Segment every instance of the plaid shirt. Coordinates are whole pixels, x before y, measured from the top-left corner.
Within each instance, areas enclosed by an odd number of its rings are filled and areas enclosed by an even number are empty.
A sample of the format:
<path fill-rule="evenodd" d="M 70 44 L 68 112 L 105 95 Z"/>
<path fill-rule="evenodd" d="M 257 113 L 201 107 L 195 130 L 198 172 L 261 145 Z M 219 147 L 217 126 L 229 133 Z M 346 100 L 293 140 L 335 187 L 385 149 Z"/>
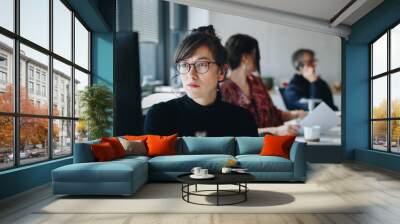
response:
<path fill-rule="evenodd" d="M 250 97 L 246 96 L 239 86 L 231 80 L 227 79 L 220 84 L 220 89 L 223 101 L 240 106 L 246 109 L 251 112 L 254 117 L 259 128 L 279 126 L 283 124 L 282 115 L 282 111 L 275 107 L 270 97 L 266 87 L 262 81 L 260 77 L 249 74 L 247 77 L 247 82 L 249 86 L 250 92 Z"/>

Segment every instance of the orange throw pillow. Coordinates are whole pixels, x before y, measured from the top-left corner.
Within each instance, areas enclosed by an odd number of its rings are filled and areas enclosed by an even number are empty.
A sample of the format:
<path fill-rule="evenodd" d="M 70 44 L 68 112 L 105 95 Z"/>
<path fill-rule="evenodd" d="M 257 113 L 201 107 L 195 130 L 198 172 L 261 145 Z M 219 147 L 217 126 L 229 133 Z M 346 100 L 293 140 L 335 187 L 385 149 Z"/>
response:
<path fill-rule="evenodd" d="M 266 135 L 264 138 L 264 144 L 262 149 L 260 153 L 260 155 L 265 156 L 278 156 L 283 157 L 287 159 L 290 159 L 290 149 L 292 145 L 295 140 L 296 136 L 278 136 Z"/>
<path fill-rule="evenodd" d="M 97 161 L 101 161 L 99 162 L 105 161 L 109 161 L 117 158 L 117 157 L 113 148 L 111 144 L 107 142 L 102 142 L 104 143 L 94 144 L 91 145 L 91 149 Z"/>
<path fill-rule="evenodd" d="M 123 147 L 123 146 L 120 142 L 117 137 L 103 137 L 101 140 L 101 142 L 106 142 L 110 143 L 110 144 L 114 150 L 117 157 L 118 158 L 125 157 L 126 155 L 126 151 Z"/>
<path fill-rule="evenodd" d="M 136 136 L 130 135 L 127 135 L 123 136 L 126 140 L 133 141 L 139 140 L 142 141 L 146 141 L 146 140 L 148 136 L 146 135 Z"/>
<path fill-rule="evenodd" d="M 148 156 L 155 157 L 155 156 L 168 155 L 175 155 L 176 153 L 176 146 L 177 134 L 173 134 L 175 135 L 168 136 L 148 135 L 147 140 L 148 152 Z"/>

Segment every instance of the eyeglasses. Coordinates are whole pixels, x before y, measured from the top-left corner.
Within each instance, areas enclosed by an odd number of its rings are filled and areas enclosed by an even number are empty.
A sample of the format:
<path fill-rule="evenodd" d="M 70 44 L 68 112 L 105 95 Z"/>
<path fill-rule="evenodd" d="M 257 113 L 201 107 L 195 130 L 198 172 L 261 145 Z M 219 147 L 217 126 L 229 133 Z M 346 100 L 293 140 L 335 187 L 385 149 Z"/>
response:
<path fill-rule="evenodd" d="M 217 63 L 214 61 L 198 61 L 194 63 L 181 62 L 177 63 L 176 67 L 178 72 L 182 75 L 187 74 L 194 65 L 194 67 L 195 71 L 199 74 L 203 74 L 208 72 L 209 68 L 209 65 L 212 63 Z"/>

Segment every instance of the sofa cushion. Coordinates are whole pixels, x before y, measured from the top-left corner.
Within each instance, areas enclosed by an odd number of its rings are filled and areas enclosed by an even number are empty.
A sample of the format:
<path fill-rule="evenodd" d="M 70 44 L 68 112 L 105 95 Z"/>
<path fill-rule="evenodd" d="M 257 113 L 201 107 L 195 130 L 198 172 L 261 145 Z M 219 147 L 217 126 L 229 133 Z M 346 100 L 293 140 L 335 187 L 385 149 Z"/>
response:
<path fill-rule="evenodd" d="M 94 162 L 97 160 L 96 159 L 92 151 L 91 150 L 91 145 L 94 144 L 98 144 L 102 142 L 99 140 L 94 140 L 92 141 L 91 141 L 75 143 L 74 151 L 73 156 L 73 162 L 76 163 Z"/>
<path fill-rule="evenodd" d="M 260 153 L 264 143 L 264 138 L 262 137 L 237 137 L 236 140 L 237 142 L 236 155 L 253 154 L 258 154 Z"/>
<path fill-rule="evenodd" d="M 148 149 L 148 156 L 154 157 L 155 156 L 171 155 L 175 155 L 176 153 L 176 146 L 177 134 L 175 134 L 168 136 L 152 135 L 148 135 L 146 141 Z"/>
<path fill-rule="evenodd" d="M 128 182 L 132 181 L 132 177 L 134 172 L 143 172 L 145 166 L 148 164 L 144 161 L 139 159 L 123 159 L 121 160 L 117 160 L 105 162 L 101 162 L 81 163 L 72 164 L 57 168 L 52 172 L 53 176 L 53 181 L 64 182 Z M 147 176 L 147 172 L 142 174 Z"/>
<path fill-rule="evenodd" d="M 184 137 L 180 139 L 178 147 L 178 154 L 192 155 L 207 154 L 219 154 L 234 155 L 235 151 L 235 143 L 233 137 Z"/>
<path fill-rule="evenodd" d="M 205 155 L 183 155 L 167 156 L 163 156 L 155 157 L 149 160 L 149 170 L 153 172 L 156 171 L 160 171 L 167 172 L 171 171 L 178 172 L 191 172 L 192 167 L 202 167 L 208 169 L 213 172 L 219 171 L 227 162 L 227 161 L 231 159 L 236 159 L 230 155 L 225 155 L 207 154 Z"/>
<path fill-rule="evenodd" d="M 126 155 L 139 155 L 143 156 L 147 155 L 147 150 L 146 146 L 145 141 L 141 140 L 126 140 L 125 138 L 119 137 L 118 138 L 121 143 L 123 147 L 126 152 Z"/>
<path fill-rule="evenodd" d="M 239 155 L 235 157 L 238 161 L 241 168 L 247 168 L 249 172 L 292 172 L 293 170 L 293 164 L 291 160 L 286 159 L 282 157 L 272 156 L 249 155 Z"/>
<path fill-rule="evenodd" d="M 112 161 L 115 162 L 128 162 L 128 163 L 132 161 L 139 160 L 137 161 L 149 162 L 147 161 L 151 158 L 146 156 L 130 155 L 130 156 L 126 156 L 126 157 L 115 160 Z"/>
<path fill-rule="evenodd" d="M 103 142 L 98 144 L 93 144 L 91 145 L 91 149 L 96 159 L 96 161 L 100 161 L 101 162 L 113 160 L 119 158 L 116 154 L 116 153 L 111 144 L 107 142 Z"/>
<path fill-rule="evenodd" d="M 117 157 L 120 158 L 124 157 L 126 156 L 126 152 L 123 146 L 119 140 L 118 137 L 104 137 L 100 140 L 103 142 L 107 142 L 111 144 L 114 150 Z"/>
<path fill-rule="evenodd" d="M 291 135 L 289 136 L 276 136 L 266 135 L 264 138 L 264 144 L 262 149 L 260 153 L 260 155 L 265 156 L 277 156 L 282 157 L 288 159 L 290 159 L 290 155 L 289 157 L 291 147 L 293 143 L 295 140 L 296 136 Z"/>

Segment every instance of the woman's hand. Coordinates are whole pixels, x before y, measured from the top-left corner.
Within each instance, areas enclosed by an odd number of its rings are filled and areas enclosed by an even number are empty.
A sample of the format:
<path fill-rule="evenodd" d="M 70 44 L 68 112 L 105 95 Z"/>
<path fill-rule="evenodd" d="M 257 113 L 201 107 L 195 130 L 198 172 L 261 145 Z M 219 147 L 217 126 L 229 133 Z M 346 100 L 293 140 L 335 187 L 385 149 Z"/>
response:
<path fill-rule="evenodd" d="M 283 125 L 281 126 L 275 127 L 275 135 L 297 135 L 299 131 L 300 127 L 299 125 Z"/>
<path fill-rule="evenodd" d="M 293 116 L 294 119 L 303 119 L 304 117 L 308 115 L 308 112 L 307 112 L 303 110 L 292 110 L 294 111 L 290 111 Z"/>

